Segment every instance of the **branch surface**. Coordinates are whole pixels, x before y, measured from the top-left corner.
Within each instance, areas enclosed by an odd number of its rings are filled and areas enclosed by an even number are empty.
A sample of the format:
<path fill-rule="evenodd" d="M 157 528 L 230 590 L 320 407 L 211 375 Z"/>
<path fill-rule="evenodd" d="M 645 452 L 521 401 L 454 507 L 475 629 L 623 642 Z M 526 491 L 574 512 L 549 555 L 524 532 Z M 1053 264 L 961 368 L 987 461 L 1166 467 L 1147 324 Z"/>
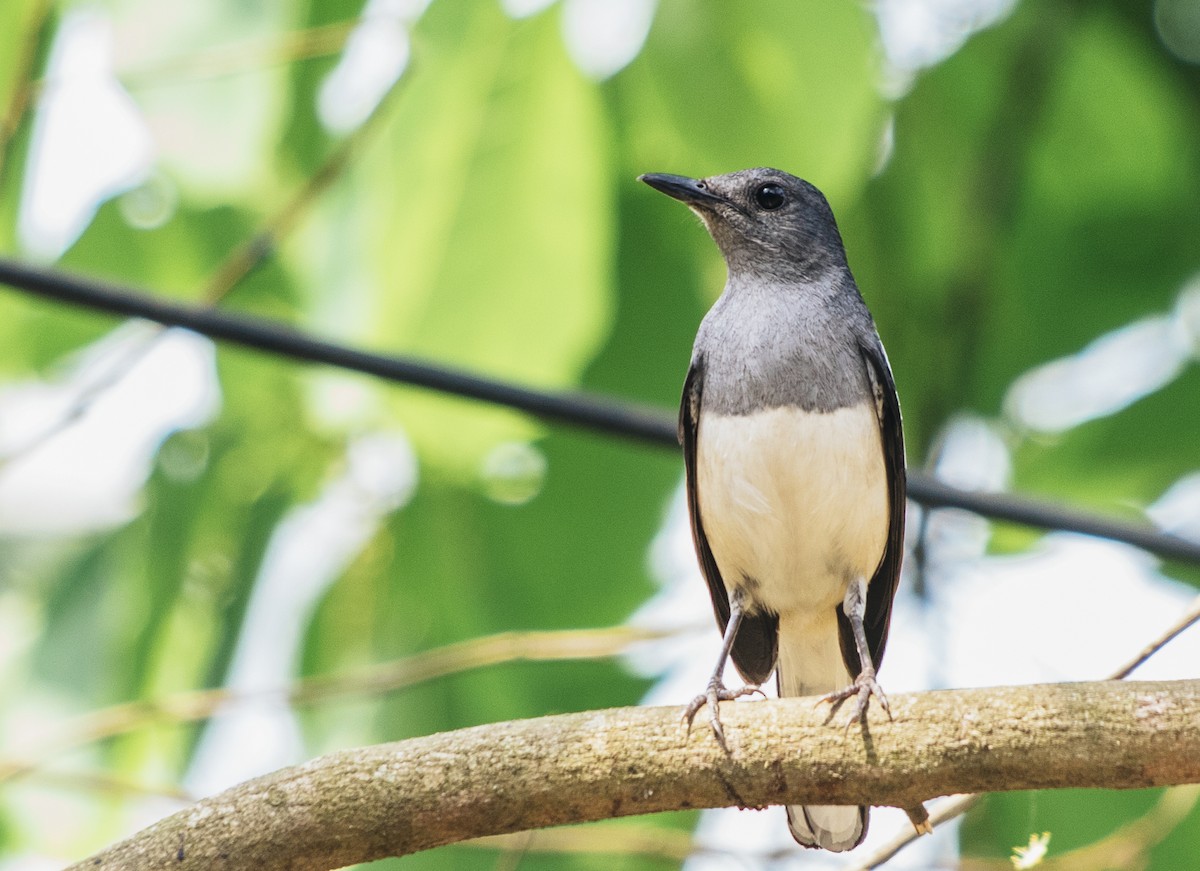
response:
<path fill-rule="evenodd" d="M 681 730 L 679 707 L 621 708 L 486 725 L 399 742 L 337 752 L 245 783 L 203 801 L 78 864 L 72 869 L 177 869 L 281 869 L 315 871 L 405 854 L 476 837 L 600 819 L 682 809 L 790 803 L 912 805 L 943 794 L 1071 787 L 1138 788 L 1200 782 L 1200 680 L 1160 682 L 1095 682 L 901 694 L 892 700 L 894 723 L 872 708 L 868 727 L 849 735 L 810 699 L 787 699 L 722 705 L 730 753 L 722 753 L 707 729 Z"/>

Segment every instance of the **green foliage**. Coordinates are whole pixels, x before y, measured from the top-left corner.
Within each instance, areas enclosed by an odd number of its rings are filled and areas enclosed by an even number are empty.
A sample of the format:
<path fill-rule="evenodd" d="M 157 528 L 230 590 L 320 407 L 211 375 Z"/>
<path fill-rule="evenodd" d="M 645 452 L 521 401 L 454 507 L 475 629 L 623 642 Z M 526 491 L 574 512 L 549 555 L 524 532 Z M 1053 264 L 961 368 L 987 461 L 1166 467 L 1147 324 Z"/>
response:
<path fill-rule="evenodd" d="M 271 252 L 220 302 L 350 343 L 429 359 L 532 386 L 597 391 L 674 409 L 697 323 L 724 280 L 718 254 L 696 222 L 634 181 L 645 170 L 705 174 L 773 164 L 813 179 L 838 212 L 853 267 L 888 345 L 904 404 L 911 465 L 922 465 L 949 419 L 964 412 L 1005 421 L 1005 397 L 1018 376 L 1142 317 L 1169 314 L 1198 263 L 1200 228 L 1200 76 L 1161 47 L 1144 8 L 1115 2 L 1022 5 L 888 102 L 879 91 L 885 65 L 874 20 L 860 3 L 661 1 L 644 47 L 626 68 L 601 82 L 579 72 L 563 40 L 561 3 L 525 19 L 509 18 L 494 0 L 435 0 L 411 27 L 412 64 L 362 133 L 334 134 L 321 124 L 317 102 L 361 2 L 107 3 L 119 47 L 141 46 L 117 68 L 161 150 L 155 174 L 139 189 L 175 202 L 164 222 L 132 221 L 128 194 L 105 202 L 61 260 L 62 267 L 198 302 L 237 249 L 271 227 Z M 23 753 L 20 735 L 106 705 L 225 683 L 245 631 L 255 583 L 290 522 L 353 479 L 354 447 L 368 434 L 400 434 L 414 447 L 417 475 L 413 495 L 362 496 L 367 528 L 315 601 L 305 604 L 294 677 L 332 674 L 499 632 L 618 625 L 654 592 L 647 553 L 680 478 L 672 453 L 537 422 L 507 411 L 350 377 L 326 381 L 308 368 L 241 350 L 218 349 L 219 413 L 162 437 L 130 519 L 74 535 L 5 534 L 0 543 L 0 740 L 4 756 Z M 511 718 L 635 703 L 648 685 L 611 660 L 569 664 L 507 664 L 422 683 L 397 693 L 325 700 L 299 713 L 308 753 Z M 1125 409 L 1047 437 L 1007 422 L 1015 487 L 1084 506 L 1136 514 L 1194 466 L 1200 372 L 1188 365 L 1175 380 Z M 992 798 L 964 828 L 964 850 L 999 857 L 1035 830 L 1054 830 L 1053 850 L 1085 845 L 1148 809 L 1157 795 L 1088 793 Z M 82 855 L 126 831 L 128 796 L 77 786 L 70 825 L 48 810 L 62 790 L 33 775 L 0 787 L 0 850 Z M 114 328 L 112 319 L 0 293 L 0 379 L 62 381 L 79 352 Z M 52 760 L 136 782 L 177 783 L 188 769 L 202 727 L 159 724 Z M 20 80 L 17 60 L 28 43 L 43 77 L 53 32 L 74 3 L 0 2 L 0 112 L 27 86 L 36 110 L 48 84 Z M 29 113 L 0 145 L 0 248 L 20 255 L 16 222 L 34 124 Z M 496 867 L 496 853 L 462 846 L 407 859 L 403 868 Z M 1148 857 L 1152 868 L 1181 868 L 1200 826 L 1195 812 Z M 527 856 L 521 868 L 614 868 L 611 858 Z M 319 174 L 329 183 L 308 200 L 292 197 Z M 1008 531 L 997 546 L 1024 549 L 1031 537 Z M 628 858 L 618 868 L 661 868 L 661 860 Z M 530 464 L 503 481 L 505 456 Z M 684 814 L 648 822 L 670 828 L 693 821 Z M 351 137 L 345 162 L 326 161 Z"/>

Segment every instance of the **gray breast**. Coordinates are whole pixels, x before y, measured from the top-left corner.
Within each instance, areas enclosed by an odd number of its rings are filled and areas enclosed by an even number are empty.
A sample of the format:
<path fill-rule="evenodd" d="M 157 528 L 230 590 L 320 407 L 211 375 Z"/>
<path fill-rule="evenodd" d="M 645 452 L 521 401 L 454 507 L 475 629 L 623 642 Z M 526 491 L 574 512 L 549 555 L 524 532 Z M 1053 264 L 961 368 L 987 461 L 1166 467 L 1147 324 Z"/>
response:
<path fill-rule="evenodd" d="M 809 411 L 828 412 L 860 403 L 872 394 L 858 342 L 864 331 L 875 332 L 871 318 L 853 285 L 846 287 L 818 286 L 799 287 L 732 282 L 704 320 L 697 335 L 693 359 L 701 358 L 704 369 L 703 408 L 719 414 L 748 414 L 767 408 L 793 406 Z"/>

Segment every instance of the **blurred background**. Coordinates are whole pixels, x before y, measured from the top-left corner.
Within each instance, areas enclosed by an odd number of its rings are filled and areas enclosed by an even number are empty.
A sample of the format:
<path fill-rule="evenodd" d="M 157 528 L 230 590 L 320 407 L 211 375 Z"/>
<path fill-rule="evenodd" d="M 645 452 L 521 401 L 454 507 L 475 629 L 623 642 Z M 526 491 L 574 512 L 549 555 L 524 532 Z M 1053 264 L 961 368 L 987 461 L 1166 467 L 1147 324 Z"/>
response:
<path fill-rule="evenodd" d="M 0 6 L 0 254 L 140 287 L 157 295 L 275 318 L 337 342 L 439 362 L 536 388 L 590 390 L 674 412 L 697 324 L 725 280 L 717 249 L 687 211 L 634 181 L 645 170 L 702 176 L 769 164 L 808 178 L 824 190 L 838 215 L 851 263 L 889 351 L 905 412 L 909 463 L 960 487 L 1026 494 L 1200 539 L 1200 11 L 1196 0 L 765 2 L 657 0 L 95 0 L 5 0 Z M 353 375 L 40 301 L 0 288 L 0 870 L 41 871 L 81 857 L 216 789 L 329 750 L 514 718 L 646 702 L 681 704 L 701 689 L 719 640 L 685 526 L 678 452 Z M 1115 543 L 910 506 L 910 554 L 882 678 L 888 690 L 1104 678 L 1173 622 L 1195 597 L 1200 570 Z M 1200 844 L 1200 790 L 997 794 L 888 864 L 893 868 L 1009 868 L 1013 848 L 1050 832 L 1047 868 L 1191 868 Z M 775 809 L 636 818 L 434 851 L 403 860 L 403 868 L 849 868 L 908 822 L 881 810 L 867 846 L 839 860 L 794 848 Z M 1163 651 L 1138 677 L 1195 677 L 1200 642 L 1191 632 Z"/>

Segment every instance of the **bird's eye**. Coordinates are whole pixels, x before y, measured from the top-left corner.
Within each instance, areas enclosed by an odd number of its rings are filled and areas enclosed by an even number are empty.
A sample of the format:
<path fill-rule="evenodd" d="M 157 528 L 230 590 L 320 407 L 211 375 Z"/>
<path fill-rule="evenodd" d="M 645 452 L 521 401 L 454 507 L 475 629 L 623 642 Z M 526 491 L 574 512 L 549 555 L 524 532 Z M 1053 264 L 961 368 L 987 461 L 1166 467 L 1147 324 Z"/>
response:
<path fill-rule="evenodd" d="M 758 206 L 766 210 L 776 210 L 782 207 L 786 201 L 786 194 L 784 189 L 781 185 L 773 183 L 766 183 L 755 189 L 753 196 Z"/>

